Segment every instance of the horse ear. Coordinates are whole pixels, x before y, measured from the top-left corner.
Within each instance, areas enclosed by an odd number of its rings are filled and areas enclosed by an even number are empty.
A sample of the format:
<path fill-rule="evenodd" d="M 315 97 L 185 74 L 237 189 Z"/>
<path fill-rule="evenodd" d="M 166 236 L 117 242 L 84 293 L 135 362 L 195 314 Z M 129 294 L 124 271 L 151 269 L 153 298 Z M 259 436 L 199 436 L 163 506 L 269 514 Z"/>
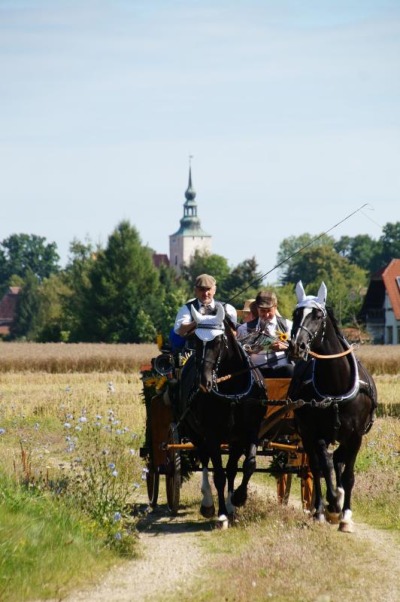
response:
<path fill-rule="evenodd" d="M 199 313 L 194 306 L 193 304 L 191 307 L 191 314 L 195 322 L 198 323 L 201 321 L 202 316 L 203 315 Z"/>
<path fill-rule="evenodd" d="M 296 285 L 295 290 L 297 297 L 298 303 L 301 303 L 304 299 L 306 295 L 305 292 L 301 279 Z"/>
<path fill-rule="evenodd" d="M 327 297 L 327 288 L 324 282 L 322 282 L 318 292 L 318 300 L 320 304 L 325 305 Z"/>
<path fill-rule="evenodd" d="M 225 316 L 225 311 L 223 305 L 220 303 L 216 303 L 216 308 L 217 310 L 216 317 L 218 321 L 218 322 L 222 324 L 223 321 Z"/>

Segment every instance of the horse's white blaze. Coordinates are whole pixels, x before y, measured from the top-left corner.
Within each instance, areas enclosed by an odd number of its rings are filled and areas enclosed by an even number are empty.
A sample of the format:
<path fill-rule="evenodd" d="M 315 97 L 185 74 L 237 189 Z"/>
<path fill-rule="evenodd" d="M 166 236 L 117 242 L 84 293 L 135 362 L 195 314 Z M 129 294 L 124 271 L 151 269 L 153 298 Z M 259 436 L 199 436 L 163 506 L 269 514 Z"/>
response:
<path fill-rule="evenodd" d="M 202 473 L 201 492 L 203 496 L 202 501 L 202 506 L 209 508 L 213 505 L 213 499 L 211 487 L 209 480 L 209 472 L 207 468 L 203 468 Z"/>
<path fill-rule="evenodd" d="M 304 308 L 301 321 L 294 340 L 296 342 L 298 337 L 300 334 L 302 329 L 300 328 L 302 327 L 307 316 L 312 312 L 312 308 Z"/>

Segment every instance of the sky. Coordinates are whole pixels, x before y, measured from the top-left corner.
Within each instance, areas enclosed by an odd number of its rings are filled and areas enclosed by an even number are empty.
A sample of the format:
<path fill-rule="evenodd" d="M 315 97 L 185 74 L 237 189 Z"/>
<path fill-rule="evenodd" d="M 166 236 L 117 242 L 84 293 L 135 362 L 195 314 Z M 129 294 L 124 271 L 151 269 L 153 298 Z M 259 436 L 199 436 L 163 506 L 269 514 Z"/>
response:
<path fill-rule="evenodd" d="M 188 181 L 189 155 L 201 226 L 213 239 L 212 251 L 227 258 L 230 267 L 254 256 L 270 283 L 278 279 L 275 267 L 280 243 L 287 237 L 308 233 L 316 236 L 327 231 L 336 239 L 365 233 L 378 240 L 386 223 L 400 222 L 400 4 L 399 0 L 133 0 L 0 0 L 0 242 L 13 234 L 34 234 L 56 243 L 62 266 L 66 264 L 73 239 L 105 245 L 110 234 L 123 219 L 138 229 L 142 242 L 159 253 L 169 253 L 169 236 L 178 230 Z"/>

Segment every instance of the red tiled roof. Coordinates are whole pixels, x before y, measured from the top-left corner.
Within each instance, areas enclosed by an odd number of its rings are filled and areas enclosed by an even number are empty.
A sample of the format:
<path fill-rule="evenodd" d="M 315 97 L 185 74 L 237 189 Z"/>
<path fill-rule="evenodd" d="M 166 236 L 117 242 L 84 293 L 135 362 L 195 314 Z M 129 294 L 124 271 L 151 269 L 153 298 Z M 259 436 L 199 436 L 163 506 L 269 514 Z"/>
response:
<path fill-rule="evenodd" d="M 10 287 L 7 293 L 3 297 L 0 301 L 0 324 L 4 325 L 12 322 L 14 318 L 17 304 L 18 296 L 21 290 L 21 287 Z"/>
<path fill-rule="evenodd" d="M 389 297 L 393 310 L 396 320 L 400 320 L 400 259 L 392 259 L 390 263 L 384 269 L 382 273 L 382 279 L 384 283 L 386 291 Z"/>
<path fill-rule="evenodd" d="M 153 256 L 153 265 L 158 268 L 162 265 L 164 265 L 169 266 L 169 260 L 167 255 L 165 254 L 160 254 L 154 253 Z"/>

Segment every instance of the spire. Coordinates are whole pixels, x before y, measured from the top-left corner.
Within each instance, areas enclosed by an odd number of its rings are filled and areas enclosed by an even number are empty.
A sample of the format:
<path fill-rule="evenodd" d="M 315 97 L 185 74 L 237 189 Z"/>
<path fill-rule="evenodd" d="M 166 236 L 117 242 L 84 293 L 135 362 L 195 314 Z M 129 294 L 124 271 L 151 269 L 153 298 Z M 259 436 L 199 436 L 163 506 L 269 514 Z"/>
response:
<path fill-rule="evenodd" d="M 185 193 L 185 198 L 189 201 L 194 201 L 196 194 L 195 190 L 193 188 L 192 184 L 191 163 L 191 159 L 193 158 L 190 154 L 189 157 L 189 176 L 188 187 Z"/>

